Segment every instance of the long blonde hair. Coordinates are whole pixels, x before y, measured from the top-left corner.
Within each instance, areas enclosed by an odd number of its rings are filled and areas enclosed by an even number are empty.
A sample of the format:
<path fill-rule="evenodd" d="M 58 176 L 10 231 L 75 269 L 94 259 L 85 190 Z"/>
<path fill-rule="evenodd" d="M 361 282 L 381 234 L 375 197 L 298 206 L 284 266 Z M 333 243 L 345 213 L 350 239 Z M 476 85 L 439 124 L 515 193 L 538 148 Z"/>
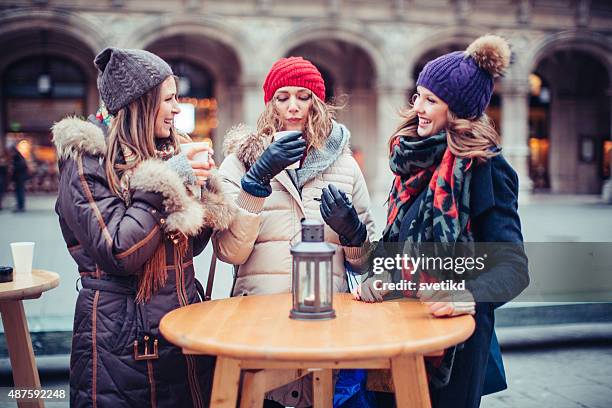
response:
<path fill-rule="evenodd" d="M 121 196 L 120 178 L 122 173 L 134 168 L 144 160 L 156 157 L 155 134 L 155 120 L 161 101 L 161 83 L 117 112 L 116 116 L 112 118 L 109 131 L 105 170 L 110 189 L 116 195 Z M 121 155 L 121 143 L 130 148 L 137 158 L 130 164 L 119 163 L 118 160 Z M 175 128 L 171 126 L 170 136 L 176 152 L 180 148 Z"/>
<path fill-rule="evenodd" d="M 325 103 L 312 92 L 313 103 L 309 111 L 304 131 L 304 137 L 307 142 L 307 149 L 312 147 L 321 148 L 332 130 L 332 120 L 336 118 L 336 113 L 341 107 Z M 259 117 L 257 121 L 257 134 L 261 136 L 269 136 L 274 133 L 282 130 L 282 120 L 274 104 L 274 98 L 266 104 L 266 108 Z"/>
<path fill-rule="evenodd" d="M 448 113 L 448 122 L 446 126 L 448 147 L 455 156 L 463 158 L 473 158 L 480 162 L 483 162 L 499 154 L 499 152 L 491 148 L 500 145 L 500 137 L 494 126 L 492 121 L 484 112 L 479 118 L 471 120 L 459 118 L 449 110 Z M 389 142 L 389 152 L 392 153 L 392 147 L 396 139 L 400 137 L 419 138 L 417 131 L 418 123 L 418 115 L 411 105 L 409 107 L 400 112 L 401 122 L 392 136 Z"/>

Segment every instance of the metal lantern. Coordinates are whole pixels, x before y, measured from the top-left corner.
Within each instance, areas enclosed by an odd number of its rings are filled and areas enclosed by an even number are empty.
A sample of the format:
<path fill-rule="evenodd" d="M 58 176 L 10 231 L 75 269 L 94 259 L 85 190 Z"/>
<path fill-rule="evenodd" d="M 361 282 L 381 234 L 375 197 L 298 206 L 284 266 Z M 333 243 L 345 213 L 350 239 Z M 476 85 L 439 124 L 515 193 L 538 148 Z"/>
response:
<path fill-rule="evenodd" d="M 333 308 L 333 264 L 332 259 L 336 249 L 335 246 L 324 241 L 324 225 L 316 220 L 302 220 L 302 240 L 291 248 L 291 253 L 293 257 L 292 282 L 293 306 L 289 316 L 294 319 L 330 319 L 335 317 L 335 312 Z"/>

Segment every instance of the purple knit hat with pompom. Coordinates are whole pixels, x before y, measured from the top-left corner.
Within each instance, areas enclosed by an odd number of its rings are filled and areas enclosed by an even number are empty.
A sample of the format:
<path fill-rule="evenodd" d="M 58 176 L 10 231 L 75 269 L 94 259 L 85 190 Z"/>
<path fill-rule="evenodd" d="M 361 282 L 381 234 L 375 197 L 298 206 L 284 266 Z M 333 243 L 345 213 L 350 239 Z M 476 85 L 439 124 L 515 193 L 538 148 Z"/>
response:
<path fill-rule="evenodd" d="M 498 36 L 486 35 L 477 39 L 464 51 L 457 51 L 446 54 L 428 62 L 418 76 L 417 85 L 425 87 L 449 105 L 450 110 L 460 118 L 476 118 L 480 117 L 488 105 L 492 95 L 495 77 L 502 75 L 510 63 L 511 52 L 507 41 Z"/>

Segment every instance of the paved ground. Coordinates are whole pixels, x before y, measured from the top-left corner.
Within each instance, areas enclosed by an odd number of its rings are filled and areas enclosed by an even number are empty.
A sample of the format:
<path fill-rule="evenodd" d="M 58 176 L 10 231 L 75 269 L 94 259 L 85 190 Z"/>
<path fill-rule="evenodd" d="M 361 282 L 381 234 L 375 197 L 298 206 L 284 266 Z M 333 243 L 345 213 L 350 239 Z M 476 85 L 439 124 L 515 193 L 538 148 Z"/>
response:
<path fill-rule="evenodd" d="M 480 407 L 487 408 L 542 408 L 546 407 L 563 408 L 610 408 L 612 404 L 612 348 L 609 341 L 607 346 L 599 345 L 576 346 L 504 351 L 504 358 L 509 384 L 509 389 L 499 393 L 484 397 Z"/>

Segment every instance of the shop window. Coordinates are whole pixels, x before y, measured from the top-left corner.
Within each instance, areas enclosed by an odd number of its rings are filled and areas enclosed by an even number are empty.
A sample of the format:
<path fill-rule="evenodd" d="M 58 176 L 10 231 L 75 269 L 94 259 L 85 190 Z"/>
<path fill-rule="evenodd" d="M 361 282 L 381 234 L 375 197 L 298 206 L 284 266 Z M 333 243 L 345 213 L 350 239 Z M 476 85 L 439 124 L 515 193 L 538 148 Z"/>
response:
<path fill-rule="evenodd" d="M 603 145 L 603 150 L 602 171 L 602 175 L 604 179 L 608 179 L 611 177 L 612 155 L 612 140 L 604 140 Z"/>
<path fill-rule="evenodd" d="M 2 87 L 4 98 L 4 140 L 7 145 L 15 145 L 28 162 L 30 177 L 26 184 L 27 192 L 57 192 L 58 176 L 56 151 L 51 141 L 50 129 L 53 123 L 68 115 L 85 115 L 86 86 L 87 82 L 85 76 L 78 66 L 63 58 L 46 55 L 40 55 L 20 60 L 8 67 L 2 76 Z M 15 186 L 9 185 L 11 191 Z"/>
<path fill-rule="evenodd" d="M 3 93 L 6 98 L 34 98 L 38 99 L 79 98 L 84 98 L 86 93 L 86 83 L 84 75 L 78 66 L 63 58 L 44 56 L 37 56 L 23 59 L 13 64 L 8 68 L 3 76 Z"/>
<path fill-rule="evenodd" d="M 529 77 L 529 83 L 530 87 L 528 124 L 529 128 L 529 149 L 530 153 L 529 162 L 529 174 L 535 190 L 545 190 L 550 188 L 549 165 L 549 110 L 551 98 L 550 88 L 547 82 L 539 75 L 532 73 Z"/>

